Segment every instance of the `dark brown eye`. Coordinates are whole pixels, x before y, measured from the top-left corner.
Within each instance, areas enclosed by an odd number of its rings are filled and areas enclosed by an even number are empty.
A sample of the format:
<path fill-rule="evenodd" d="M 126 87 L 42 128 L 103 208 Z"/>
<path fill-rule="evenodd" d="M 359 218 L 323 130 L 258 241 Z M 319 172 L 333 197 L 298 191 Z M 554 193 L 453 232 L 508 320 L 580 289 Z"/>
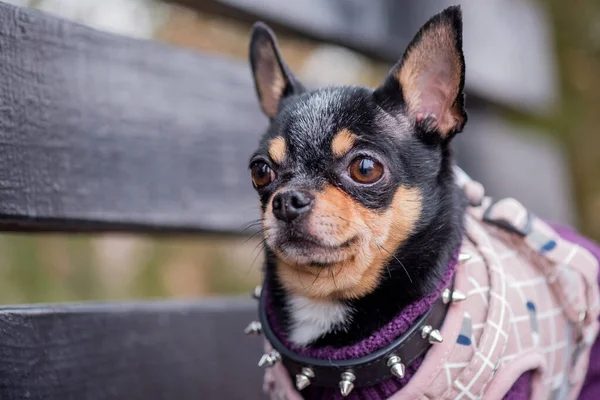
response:
<path fill-rule="evenodd" d="M 383 167 L 380 163 L 369 158 L 361 157 L 356 159 L 350 164 L 349 171 L 351 178 L 355 181 L 362 184 L 369 184 L 377 182 L 383 175 Z"/>
<path fill-rule="evenodd" d="M 251 171 L 252 181 L 255 188 L 261 188 L 266 186 L 272 182 L 275 178 L 275 175 L 271 168 L 264 162 L 255 162 L 251 167 Z"/>

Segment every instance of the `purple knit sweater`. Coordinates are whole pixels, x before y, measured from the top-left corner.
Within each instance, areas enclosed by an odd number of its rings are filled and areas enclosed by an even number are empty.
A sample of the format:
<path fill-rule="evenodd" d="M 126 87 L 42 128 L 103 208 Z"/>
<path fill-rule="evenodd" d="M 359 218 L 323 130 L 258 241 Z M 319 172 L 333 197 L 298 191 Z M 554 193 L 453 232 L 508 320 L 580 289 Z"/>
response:
<path fill-rule="evenodd" d="M 293 345 L 287 338 L 275 319 L 271 302 L 267 298 L 267 314 L 271 325 L 275 333 L 285 346 L 303 355 L 324 359 L 338 360 L 362 357 L 386 346 L 408 329 L 414 321 L 429 308 L 452 279 L 457 265 L 457 255 L 450 262 L 443 278 L 435 291 L 428 296 L 409 305 L 390 322 L 380 330 L 357 344 L 340 348 L 329 347 L 315 348 L 300 348 Z M 374 386 L 356 389 L 345 399 L 336 388 L 308 387 L 303 393 L 308 399 L 320 399 L 381 400 L 386 399 L 399 390 L 410 380 L 422 362 L 422 358 L 416 360 L 407 368 L 404 379 L 392 378 Z M 582 400 L 592 400 L 600 398 L 600 341 L 596 341 L 591 353 L 589 371 L 580 398 Z M 578 244 L 590 251 L 600 260 L 600 246 L 584 238 L 571 229 L 563 226 L 551 224 L 561 237 Z M 504 400 L 526 400 L 530 398 L 532 373 L 528 372 L 522 375 L 505 396 Z"/>

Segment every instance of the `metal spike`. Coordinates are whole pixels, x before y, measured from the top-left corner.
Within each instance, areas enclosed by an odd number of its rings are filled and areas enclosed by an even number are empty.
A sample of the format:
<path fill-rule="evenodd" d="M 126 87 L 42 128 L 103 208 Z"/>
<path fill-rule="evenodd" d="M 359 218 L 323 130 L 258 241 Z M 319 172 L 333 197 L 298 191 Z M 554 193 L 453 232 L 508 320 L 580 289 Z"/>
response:
<path fill-rule="evenodd" d="M 468 253 L 461 252 L 459 255 L 458 260 L 461 264 L 471 259 L 472 257 L 472 255 Z"/>
<path fill-rule="evenodd" d="M 265 368 L 271 367 L 280 360 L 281 360 L 281 355 L 275 350 L 274 350 L 269 353 L 263 354 L 263 355 L 259 361 L 258 364 L 259 367 L 267 367 Z"/>
<path fill-rule="evenodd" d="M 296 375 L 296 388 L 300 391 L 302 390 L 311 384 L 311 383 L 310 379 L 315 377 L 314 373 L 312 369 L 308 367 L 303 367 L 300 373 Z"/>
<path fill-rule="evenodd" d="M 301 374 L 297 374 L 296 376 L 295 385 L 298 391 L 302 391 L 302 390 L 310 385 L 310 379 L 306 376 Z"/>
<path fill-rule="evenodd" d="M 450 291 L 450 289 L 446 288 L 442 293 L 442 299 L 444 304 L 448 304 L 450 301 L 453 303 L 459 302 L 464 300 L 468 297 L 465 294 L 459 291 Z"/>
<path fill-rule="evenodd" d="M 389 358 L 387 362 L 387 366 L 391 368 L 391 373 L 395 376 L 401 379 L 405 376 L 405 367 L 403 363 L 402 365 L 401 358 L 399 357 L 394 355 Z"/>
<path fill-rule="evenodd" d="M 350 372 L 345 372 L 341 374 L 341 380 L 339 383 L 340 393 L 345 397 L 349 395 L 353 389 L 354 388 L 354 384 L 353 383 L 356 378 L 354 374 Z"/>
<path fill-rule="evenodd" d="M 431 325 L 427 325 L 423 327 L 421 331 L 421 335 L 423 339 L 428 339 L 428 341 L 432 344 L 439 343 L 443 342 L 443 338 L 440 331 L 436 329 L 433 329 Z"/>
<path fill-rule="evenodd" d="M 260 322 L 258 321 L 253 321 L 249 323 L 249 325 L 244 329 L 244 333 L 247 335 L 257 335 L 262 333 L 262 327 Z"/>
<path fill-rule="evenodd" d="M 421 335 L 423 339 L 427 338 L 433 329 L 431 325 L 426 325 L 422 327 L 421 331 Z"/>
<path fill-rule="evenodd" d="M 257 300 L 260 299 L 261 294 L 262 290 L 262 286 L 261 285 L 257 285 L 259 286 L 256 286 L 254 290 L 253 290 L 251 294 L 253 298 Z"/>
<path fill-rule="evenodd" d="M 340 389 L 340 393 L 345 397 L 349 395 L 353 389 L 354 388 L 354 384 L 351 382 L 347 380 L 341 380 L 339 384 Z"/>
<path fill-rule="evenodd" d="M 258 364 L 259 367 L 269 367 L 273 365 L 274 364 L 269 354 L 263 354 L 263 355 L 259 361 Z"/>
<path fill-rule="evenodd" d="M 442 299 L 444 304 L 450 303 L 449 302 L 451 298 L 451 293 L 450 289 L 447 288 L 443 290 L 442 295 Z"/>
<path fill-rule="evenodd" d="M 391 366 L 391 371 L 393 375 L 400 379 L 404 378 L 405 374 L 405 368 L 404 364 L 400 363 L 399 363 Z"/>
<path fill-rule="evenodd" d="M 274 364 L 272 361 L 270 354 L 263 354 L 258 363 L 258 366 L 261 367 L 269 367 L 273 365 Z"/>
<path fill-rule="evenodd" d="M 466 300 L 467 296 L 467 295 L 462 292 L 455 290 L 452 293 L 451 300 L 453 303 L 460 302 Z"/>
<path fill-rule="evenodd" d="M 433 344 L 437 343 L 441 343 L 443 342 L 443 338 L 440 331 L 436 329 L 430 333 L 428 338 L 429 342 Z"/>

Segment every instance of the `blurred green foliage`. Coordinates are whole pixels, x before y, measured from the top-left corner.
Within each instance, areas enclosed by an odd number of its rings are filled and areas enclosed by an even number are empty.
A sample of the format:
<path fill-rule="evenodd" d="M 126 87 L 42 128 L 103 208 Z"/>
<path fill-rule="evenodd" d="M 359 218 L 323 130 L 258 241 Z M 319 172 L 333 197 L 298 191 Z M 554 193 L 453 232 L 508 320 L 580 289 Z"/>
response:
<path fill-rule="evenodd" d="M 261 263 L 261 251 L 256 242 L 211 237 L 198 239 L 157 238 L 136 238 L 110 235 L 104 236 L 70 235 L 25 235 L 5 234 L 0 236 L 0 303 L 4 304 L 99 300 L 164 297 L 182 297 L 189 298 L 214 294 L 246 293 L 259 282 Z"/>

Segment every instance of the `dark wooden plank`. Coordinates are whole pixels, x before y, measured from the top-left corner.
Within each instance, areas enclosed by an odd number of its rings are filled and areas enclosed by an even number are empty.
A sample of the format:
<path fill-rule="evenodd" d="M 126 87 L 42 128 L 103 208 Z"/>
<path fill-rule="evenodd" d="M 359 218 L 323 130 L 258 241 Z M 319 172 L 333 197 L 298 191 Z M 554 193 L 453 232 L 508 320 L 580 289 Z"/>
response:
<path fill-rule="evenodd" d="M 246 337 L 242 330 L 249 321 L 256 318 L 256 303 L 249 299 L 214 299 L 197 302 L 162 302 L 150 303 L 62 305 L 10 307 L 0 309 L 0 394 L 2 400 L 19 399 L 93 400 L 116 399 L 138 400 L 257 399 L 262 398 L 262 372 L 256 364 L 262 350 L 262 339 L 258 337 Z"/>
<path fill-rule="evenodd" d="M 0 4 L 0 230 L 22 230 L 170 232 L 237 232 L 257 216 L 256 198 L 251 189 L 245 162 L 266 123 L 257 106 L 247 65 L 205 55 L 195 54 L 150 42 L 133 40 L 102 33 L 32 11 Z M 389 41 L 401 40 L 404 23 L 373 25 L 387 9 L 378 7 L 374 5 L 364 8 L 357 2 L 347 3 L 343 11 L 316 12 L 313 6 L 314 21 L 324 27 L 323 20 L 345 17 L 344 23 L 331 23 L 331 27 L 349 29 L 360 40 L 376 41 L 389 34 Z M 281 4 L 273 0 L 271 14 L 275 20 L 282 11 Z M 469 96 L 470 116 L 476 116 L 478 102 Z M 297 23 L 307 23 L 307 14 L 298 13 Z M 238 0 L 228 0 L 230 9 L 240 8 Z M 466 152 L 458 160 L 467 163 L 472 156 Z M 327 0 L 311 0 L 310 5 L 328 4 Z M 288 3 L 289 10 L 293 11 L 301 2 Z M 373 31 L 361 39 L 366 25 Z M 259 4 L 252 0 L 244 3 L 248 7 Z M 364 24 L 353 24 L 359 16 Z M 226 2 L 211 0 L 206 4 Z"/>
<path fill-rule="evenodd" d="M 103 33 L 37 12 L 0 3 L 0 230 L 109 230 L 182 232 L 197 231 L 236 232 L 258 216 L 256 199 L 252 190 L 246 163 L 266 123 L 256 103 L 248 66 L 244 63 L 189 52 L 148 41 L 134 40 Z"/>

